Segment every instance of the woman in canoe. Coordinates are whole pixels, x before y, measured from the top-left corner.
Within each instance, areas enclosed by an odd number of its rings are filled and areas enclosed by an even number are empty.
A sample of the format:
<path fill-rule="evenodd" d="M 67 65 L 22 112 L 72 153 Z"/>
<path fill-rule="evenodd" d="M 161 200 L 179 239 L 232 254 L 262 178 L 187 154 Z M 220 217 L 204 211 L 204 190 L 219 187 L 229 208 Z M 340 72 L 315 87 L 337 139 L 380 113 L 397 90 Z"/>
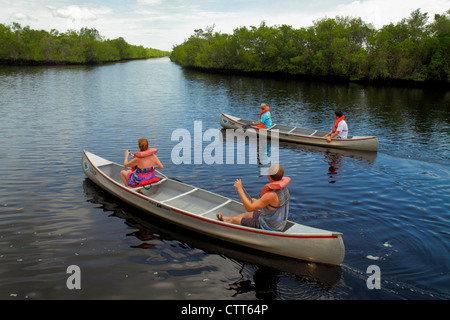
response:
<path fill-rule="evenodd" d="M 343 139 L 347 139 L 348 135 L 348 128 L 347 124 L 345 120 L 344 121 L 345 117 L 342 112 L 342 111 L 337 110 L 334 115 L 335 121 L 335 123 L 332 131 L 325 135 L 324 138 L 327 138 L 327 142 L 331 142 L 332 138 Z"/>
<path fill-rule="evenodd" d="M 125 152 L 124 166 L 133 168 L 133 170 L 125 170 L 121 171 L 121 176 L 122 180 L 126 186 L 136 187 L 150 183 L 155 181 L 155 166 L 162 170 L 163 166 L 158 158 L 155 154 L 158 151 L 155 149 L 149 149 L 148 141 L 144 137 L 138 140 L 140 152 L 135 153 L 135 157 L 129 162 L 128 159 L 130 153 L 127 149 Z"/>
<path fill-rule="evenodd" d="M 269 176 L 268 174 L 269 183 L 263 189 L 259 199 L 249 199 L 246 194 L 243 188 L 241 180 L 237 179 L 234 185 L 247 212 L 238 215 L 233 217 L 228 217 L 224 216 L 220 213 L 217 214 L 217 218 L 222 221 L 245 226 L 267 230 L 278 231 L 283 231 L 285 227 L 288 216 L 289 208 L 289 192 L 287 186 L 291 179 L 287 177 L 283 177 L 284 171 L 280 165 L 272 164 L 269 169 Z"/>

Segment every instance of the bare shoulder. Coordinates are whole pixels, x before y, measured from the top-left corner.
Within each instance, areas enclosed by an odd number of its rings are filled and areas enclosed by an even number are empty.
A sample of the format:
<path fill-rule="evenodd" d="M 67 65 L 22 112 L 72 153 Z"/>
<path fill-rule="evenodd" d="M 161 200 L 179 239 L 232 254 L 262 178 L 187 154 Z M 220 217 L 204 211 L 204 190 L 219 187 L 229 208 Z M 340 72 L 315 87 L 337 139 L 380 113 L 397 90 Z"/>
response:
<path fill-rule="evenodd" d="M 277 192 L 272 191 L 268 191 L 263 195 L 261 199 L 265 204 L 278 205 L 278 197 L 276 193 Z"/>

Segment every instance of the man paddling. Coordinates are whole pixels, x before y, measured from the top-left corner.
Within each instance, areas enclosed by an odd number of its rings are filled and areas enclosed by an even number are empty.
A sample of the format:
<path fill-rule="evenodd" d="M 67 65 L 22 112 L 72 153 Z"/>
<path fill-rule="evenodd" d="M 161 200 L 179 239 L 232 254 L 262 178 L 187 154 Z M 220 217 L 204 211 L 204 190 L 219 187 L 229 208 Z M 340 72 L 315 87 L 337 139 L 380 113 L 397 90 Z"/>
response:
<path fill-rule="evenodd" d="M 265 104 L 261 104 L 260 109 L 261 109 L 260 116 L 260 121 L 251 123 L 254 125 L 257 125 L 258 128 L 266 129 L 270 129 L 271 126 L 272 128 L 272 122 L 271 115 L 269 110 L 269 106 L 268 106 Z"/>
<path fill-rule="evenodd" d="M 289 208 L 289 192 L 287 186 L 290 181 L 289 177 L 283 177 L 284 171 L 280 165 L 276 164 L 272 164 L 269 168 L 269 173 L 268 177 L 269 183 L 263 189 L 259 199 L 251 199 L 247 196 L 240 179 L 237 179 L 234 185 L 247 212 L 238 215 L 233 217 L 227 217 L 218 212 L 217 217 L 221 221 L 255 228 L 260 228 L 265 230 L 280 231 L 284 230 L 288 216 Z"/>
<path fill-rule="evenodd" d="M 331 142 L 332 138 L 343 139 L 347 139 L 348 133 L 348 128 L 347 124 L 345 120 L 344 121 L 345 117 L 342 112 L 343 111 L 336 110 L 334 116 L 335 120 L 335 124 L 334 125 L 333 130 L 325 135 L 324 138 L 328 137 L 326 142 Z"/>

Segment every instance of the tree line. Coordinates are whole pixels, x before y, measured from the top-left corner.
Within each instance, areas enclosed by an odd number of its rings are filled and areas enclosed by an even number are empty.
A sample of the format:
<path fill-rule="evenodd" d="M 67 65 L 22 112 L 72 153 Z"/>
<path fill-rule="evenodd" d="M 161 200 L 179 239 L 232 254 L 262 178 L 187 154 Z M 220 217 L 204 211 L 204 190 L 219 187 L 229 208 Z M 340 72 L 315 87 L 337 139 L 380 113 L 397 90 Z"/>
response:
<path fill-rule="evenodd" d="M 450 10 L 443 14 L 436 14 L 433 22 L 428 23 L 428 13 L 421 13 L 419 9 L 412 12 L 410 16 L 395 24 L 384 25 L 379 31 L 359 18 L 345 17 L 325 18 L 315 21 L 311 27 L 296 29 L 289 25 L 269 26 L 263 21 L 259 27 L 241 27 L 234 29 L 233 34 L 214 33 L 214 26 L 195 30 L 195 34 L 181 44 L 174 46 L 170 56 L 171 60 L 184 67 L 192 67 L 211 70 L 249 72 L 279 73 L 294 75 L 345 78 L 351 80 L 375 80 L 380 81 L 391 80 L 432 81 L 450 81 Z"/>
<path fill-rule="evenodd" d="M 103 38 L 96 29 L 90 28 L 83 28 L 78 31 L 70 30 L 62 34 L 53 28 L 50 32 L 43 30 L 32 30 L 29 26 L 23 27 L 19 23 L 14 23 L 10 26 L 0 24 L 0 61 L 13 64 L 24 63 L 53 64 L 93 64 L 135 59 L 145 59 L 155 57 L 169 56 L 169 52 L 129 44 L 121 37 L 112 40 Z"/>

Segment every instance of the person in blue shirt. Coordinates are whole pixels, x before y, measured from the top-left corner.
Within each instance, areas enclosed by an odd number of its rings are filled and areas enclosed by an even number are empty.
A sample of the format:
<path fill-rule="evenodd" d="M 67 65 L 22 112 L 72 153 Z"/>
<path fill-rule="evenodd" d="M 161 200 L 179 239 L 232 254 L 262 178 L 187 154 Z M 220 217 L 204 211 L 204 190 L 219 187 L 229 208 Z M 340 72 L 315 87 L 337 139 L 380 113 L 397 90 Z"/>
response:
<path fill-rule="evenodd" d="M 256 122 L 253 122 L 254 125 L 257 125 L 258 128 L 266 129 L 270 129 L 272 126 L 272 122 L 271 115 L 269 110 L 269 106 L 268 106 L 265 104 L 261 104 L 260 121 Z"/>

